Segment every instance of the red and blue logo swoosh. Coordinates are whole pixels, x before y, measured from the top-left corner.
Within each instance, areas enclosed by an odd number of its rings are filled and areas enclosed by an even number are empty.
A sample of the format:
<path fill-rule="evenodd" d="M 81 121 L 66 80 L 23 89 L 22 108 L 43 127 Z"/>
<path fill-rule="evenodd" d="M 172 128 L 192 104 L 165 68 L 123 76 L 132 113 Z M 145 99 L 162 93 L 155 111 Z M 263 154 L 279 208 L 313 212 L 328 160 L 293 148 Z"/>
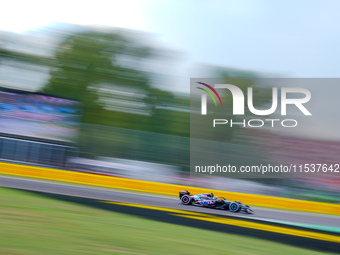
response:
<path fill-rule="evenodd" d="M 205 86 L 211 90 L 217 97 L 222 107 L 222 102 L 220 97 L 216 90 L 211 86 L 207 84 L 200 82 L 196 82 L 198 83 L 204 86 Z M 210 95 L 213 100 L 215 104 L 216 107 L 217 105 L 216 101 L 213 95 L 209 90 L 199 87 L 196 87 L 199 89 L 204 91 L 208 94 Z"/>

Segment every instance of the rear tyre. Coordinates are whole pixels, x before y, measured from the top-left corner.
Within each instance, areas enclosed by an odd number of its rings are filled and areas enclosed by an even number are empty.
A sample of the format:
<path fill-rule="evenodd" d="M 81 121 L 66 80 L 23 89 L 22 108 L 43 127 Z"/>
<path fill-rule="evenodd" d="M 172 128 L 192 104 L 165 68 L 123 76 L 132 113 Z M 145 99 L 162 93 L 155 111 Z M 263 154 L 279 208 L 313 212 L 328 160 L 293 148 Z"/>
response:
<path fill-rule="evenodd" d="M 191 202 L 191 197 L 188 195 L 183 195 L 181 198 L 181 203 L 185 205 L 187 205 L 191 204 L 192 200 Z"/>
<path fill-rule="evenodd" d="M 231 212 L 235 212 L 239 211 L 240 207 L 238 203 L 233 203 L 235 202 L 231 203 L 229 206 L 229 209 Z"/>

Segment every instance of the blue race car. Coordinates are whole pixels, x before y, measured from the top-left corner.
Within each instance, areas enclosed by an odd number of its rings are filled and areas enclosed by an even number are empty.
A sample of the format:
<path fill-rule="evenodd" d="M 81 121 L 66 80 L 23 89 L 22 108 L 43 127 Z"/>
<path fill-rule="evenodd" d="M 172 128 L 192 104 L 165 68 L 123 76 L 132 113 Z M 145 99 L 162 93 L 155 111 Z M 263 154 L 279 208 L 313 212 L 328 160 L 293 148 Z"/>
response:
<path fill-rule="evenodd" d="M 242 204 L 239 200 L 234 202 L 226 200 L 224 197 L 217 197 L 212 193 L 207 193 L 195 195 L 191 195 L 190 192 L 185 190 L 186 191 L 183 191 L 179 192 L 179 197 L 183 205 L 193 205 L 211 208 L 217 209 L 228 210 L 232 212 L 241 212 L 251 214 L 255 212 L 247 205 Z"/>

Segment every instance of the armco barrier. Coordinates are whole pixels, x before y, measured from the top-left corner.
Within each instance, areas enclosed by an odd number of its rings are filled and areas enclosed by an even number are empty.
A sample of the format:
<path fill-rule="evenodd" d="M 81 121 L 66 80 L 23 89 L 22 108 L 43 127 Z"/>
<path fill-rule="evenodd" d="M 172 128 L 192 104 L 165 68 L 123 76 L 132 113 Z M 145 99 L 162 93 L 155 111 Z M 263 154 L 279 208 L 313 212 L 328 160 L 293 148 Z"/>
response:
<path fill-rule="evenodd" d="M 259 195 L 255 195 L 217 190 L 209 190 L 202 188 L 178 185 L 145 181 L 123 178 L 76 172 L 21 165 L 0 162 L 0 174 L 12 175 L 50 180 L 67 182 L 91 185 L 113 188 L 139 191 L 170 195 L 178 195 L 179 190 L 189 190 L 192 194 L 199 193 L 212 192 L 216 195 L 225 197 L 229 200 L 239 200 L 247 204 L 254 206 L 260 206 L 281 209 L 296 210 L 301 211 L 323 213 L 338 215 L 340 215 L 340 204 L 334 204 L 308 201 Z"/>

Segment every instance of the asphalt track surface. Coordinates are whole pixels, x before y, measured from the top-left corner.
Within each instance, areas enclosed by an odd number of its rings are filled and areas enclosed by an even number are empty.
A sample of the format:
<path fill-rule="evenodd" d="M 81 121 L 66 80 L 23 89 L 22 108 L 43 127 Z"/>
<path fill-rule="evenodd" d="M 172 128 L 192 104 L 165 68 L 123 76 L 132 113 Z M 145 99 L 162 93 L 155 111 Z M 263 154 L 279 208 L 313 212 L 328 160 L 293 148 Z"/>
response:
<path fill-rule="evenodd" d="M 297 224 L 297 226 L 288 225 L 282 222 L 295 220 L 296 224 L 300 221 L 305 223 L 314 225 L 317 223 L 330 227 L 339 226 L 340 222 L 338 216 L 265 209 L 261 208 L 254 208 L 257 214 L 251 215 L 244 215 L 221 210 L 216 210 L 191 206 L 185 206 L 179 203 L 179 199 L 168 197 L 153 195 L 139 194 L 94 187 L 75 186 L 66 184 L 54 183 L 35 180 L 0 176 L 0 186 L 28 191 L 42 196 L 84 205 L 106 210 L 118 212 L 169 223 L 210 230 L 249 236 L 257 238 L 265 239 L 305 248 L 336 253 L 340 253 L 340 232 L 335 232 L 327 230 L 318 230 Z M 245 225 L 257 224 L 261 227 L 249 228 Z M 283 228 L 284 232 L 269 230 L 272 228 Z M 297 231 L 303 231 L 302 235 L 296 234 Z M 239 223 L 234 224 L 228 224 L 232 221 Z"/>
<path fill-rule="evenodd" d="M 84 205 L 106 210 L 118 212 L 169 223 L 210 230 L 249 236 L 274 241 L 305 248 L 336 253 L 340 253 L 340 232 L 335 232 L 326 228 L 317 230 L 308 226 L 304 226 L 301 222 L 310 225 L 321 224 L 330 228 L 338 226 L 340 217 L 336 216 L 317 214 L 255 208 L 256 214 L 252 215 L 233 213 L 227 211 L 182 205 L 177 198 L 153 195 L 139 194 L 94 187 L 75 186 L 71 185 L 10 177 L 0 176 L 0 186 L 28 191 L 42 196 Z M 286 221 L 300 223 L 293 226 L 285 223 Z M 248 226 L 256 224 L 259 226 L 253 228 Z M 278 231 L 271 228 L 283 229 Z M 230 224 L 233 220 L 236 224 Z"/>
<path fill-rule="evenodd" d="M 133 193 L 102 188 L 94 187 L 87 187 L 41 181 L 0 176 L 0 186 L 27 190 L 45 192 L 49 193 L 95 199 L 109 201 L 131 203 L 169 208 L 202 213 L 212 213 L 216 215 L 230 216 L 244 219 L 248 218 L 270 222 L 290 223 L 300 225 L 309 226 L 313 226 L 317 225 L 332 229 L 339 228 L 340 230 L 340 216 L 321 214 L 302 212 L 271 209 L 254 207 L 250 207 L 256 212 L 250 216 L 250 214 L 232 213 L 228 211 L 220 210 L 215 210 L 207 208 L 192 206 L 186 206 L 181 204 L 179 198 L 150 194 Z"/>

